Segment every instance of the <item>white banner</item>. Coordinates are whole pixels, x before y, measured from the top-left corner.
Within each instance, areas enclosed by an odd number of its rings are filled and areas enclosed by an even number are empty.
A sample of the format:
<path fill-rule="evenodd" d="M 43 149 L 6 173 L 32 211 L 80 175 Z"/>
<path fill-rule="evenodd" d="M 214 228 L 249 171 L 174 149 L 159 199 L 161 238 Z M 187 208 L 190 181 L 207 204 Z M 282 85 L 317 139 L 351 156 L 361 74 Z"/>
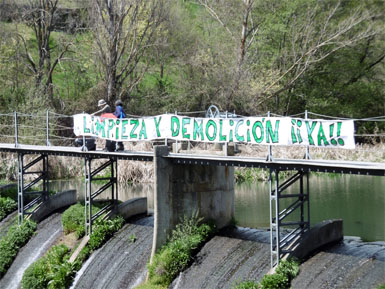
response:
<path fill-rule="evenodd" d="M 355 147 L 354 136 L 354 120 L 336 120 L 304 119 L 284 117 L 256 117 L 234 118 L 195 118 L 169 114 L 165 114 L 151 117 L 118 119 L 97 117 L 86 114 L 76 114 L 74 118 L 74 133 L 78 136 L 90 136 L 117 141 L 140 141 L 162 139 L 171 139 L 183 141 L 216 142 L 236 142 L 267 145 L 306 145 L 320 147 L 337 147 L 351 149 Z"/>

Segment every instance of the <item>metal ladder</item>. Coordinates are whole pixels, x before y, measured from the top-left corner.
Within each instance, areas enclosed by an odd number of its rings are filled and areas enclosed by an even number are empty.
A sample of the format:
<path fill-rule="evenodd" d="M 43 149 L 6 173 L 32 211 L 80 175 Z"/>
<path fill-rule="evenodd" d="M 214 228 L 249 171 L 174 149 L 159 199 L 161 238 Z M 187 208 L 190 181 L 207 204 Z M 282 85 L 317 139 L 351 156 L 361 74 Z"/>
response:
<path fill-rule="evenodd" d="M 48 155 L 41 155 L 36 158 L 24 166 L 24 153 L 18 153 L 18 221 L 19 225 L 23 222 L 25 215 L 30 216 L 42 203 L 48 199 L 49 195 L 48 168 Z M 26 185 L 24 185 L 25 181 L 24 176 L 30 174 L 34 174 L 38 176 Z M 39 195 L 25 206 L 24 197 L 27 195 Z M 40 162 L 42 162 L 42 171 L 34 171 L 28 170 L 35 165 Z M 31 189 L 40 182 L 42 180 L 42 191 L 31 191 Z"/>
<path fill-rule="evenodd" d="M 270 169 L 269 189 L 270 193 L 270 238 L 271 242 L 270 246 L 271 252 L 271 268 L 277 266 L 282 258 L 293 251 L 300 240 L 301 236 L 310 229 L 310 214 L 309 191 L 309 174 L 302 171 L 299 171 L 281 184 L 279 182 L 279 175 L 280 171 L 276 169 Z M 284 191 L 298 181 L 299 179 L 299 193 L 293 194 L 284 194 Z M 281 208 L 280 200 L 287 198 L 293 200 L 289 205 L 284 208 Z M 296 220 L 292 221 L 286 221 L 287 217 L 293 214 L 295 212 L 299 212 Z M 286 233 L 281 230 L 288 229 Z"/>
<path fill-rule="evenodd" d="M 92 170 L 92 158 L 86 156 L 85 161 L 85 231 L 86 235 L 91 235 L 92 231 L 92 227 L 93 223 L 97 218 L 106 213 L 107 214 L 111 212 L 115 209 L 117 202 L 118 197 L 117 186 L 117 160 L 112 158 L 111 158 L 100 166 L 94 170 Z M 94 199 L 111 186 L 111 198 L 107 205 L 102 208 L 95 214 L 93 214 L 92 209 L 92 204 Z M 92 190 L 92 181 L 109 181 L 94 192 Z M 110 170 L 110 177 L 97 177 L 98 174 L 109 168 Z"/>

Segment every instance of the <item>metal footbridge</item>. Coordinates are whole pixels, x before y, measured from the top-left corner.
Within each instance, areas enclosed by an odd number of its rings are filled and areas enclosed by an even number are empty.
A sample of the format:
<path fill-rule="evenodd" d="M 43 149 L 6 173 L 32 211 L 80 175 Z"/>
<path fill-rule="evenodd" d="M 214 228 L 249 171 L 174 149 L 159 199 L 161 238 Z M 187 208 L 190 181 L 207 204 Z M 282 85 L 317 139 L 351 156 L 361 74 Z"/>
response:
<path fill-rule="evenodd" d="M 65 130 L 72 132 L 71 116 L 57 115 L 51 115 L 47 112 L 46 116 L 38 116 L 47 123 L 40 127 L 34 124 L 29 125 L 24 122 L 24 131 L 21 129 L 20 118 L 29 119 L 31 115 L 8 114 L 4 116 L 10 118 L 9 131 L 5 133 L 0 133 L 0 152 L 17 154 L 18 162 L 18 218 L 20 223 L 49 197 L 49 156 L 55 156 L 74 157 L 84 159 L 86 223 L 86 234 L 92 234 L 92 223 L 103 214 L 113 211 L 118 199 L 117 184 L 118 168 L 117 164 L 119 160 L 126 160 L 152 162 L 155 154 L 151 151 L 132 151 L 108 152 L 100 150 L 88 151 L 83 147 L 53 145 L 64 143 L 69 140 L 73 143 L 74 138 L 61 137 L 60 134 L 66 135 Z M 254 157 L 219 155 L 204 153 L 170 153 L 164 157 L 176 165 L 197 165 L 259 168 L 269 170 L 270 180 L 269 192 L 270 196 L 271 263 L 273 268 L 283 256 L 291 252 L 302 235 L 310 229 L 310 216 L 309 173 L 313 172 L 385 176 L 385 164 L 383 163 L 310 159 L 309 148 L 306 148 L 305 159 L 285 159 L 273 158 L 270 145 L 267 157 Z M 107 189 L 111 189 L 111 195 L 110 202 L 95 215 L 92 211 L 92 203 L 94 199 Z M 91 184 L 96 181 L 103 181 L 104 185 L 93 192 Z M 286 189 L 294 184 L 299 184 L 297 193 L 287 193 Z M 25 195 L 38 195 L 31 203 L 24 204 Z M 280 177 L 281 172 L 291 171 L 290 177 L 284 180 Z M 22 144 L 20 142 L 31 143 L 28 138 L 32 139 L 34 144 L 36 139 L 44 145 Z M 284 206 L 279 202 L 284 199 L 291 199 L 291 204 Z M 33 180 L 26 184 L 25 175 L 31 175 Z M 37 184 L 41 187 L 41 191 L 31 191 Z M 45 131 L 41 134 L 30 132 L 34 129 Z M 99 159 L 106 161 L 102 162 L 92 162 Z M 26 134 L 24 141 L 22 134 L 25 130 Z M 165 138 L 165 145 L 169 143 Z M 286 235 L 282 232 L 291 232 Z"/>

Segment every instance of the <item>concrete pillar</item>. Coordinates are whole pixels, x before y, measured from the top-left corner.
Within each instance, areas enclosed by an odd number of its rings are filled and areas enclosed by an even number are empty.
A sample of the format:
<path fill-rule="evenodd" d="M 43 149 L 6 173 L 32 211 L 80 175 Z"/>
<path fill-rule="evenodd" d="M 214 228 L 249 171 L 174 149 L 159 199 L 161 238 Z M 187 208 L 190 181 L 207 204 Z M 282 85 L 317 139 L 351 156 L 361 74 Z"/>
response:
<path fill-rule="evenodd" d="M 168 149 L 166 146 L 156 146 L 154 150 L 155 187 L 154 198 L 154 235 L 152 252 L 152 256 L 166 241 L 171 232 L 184 216 L 189 216 L 198 211 L 200 216 L 204 217 L 207 220 L 213 220 L 219 229 L 229 224 L 234 215 L 234 169 L 231 167 L 207 166 L 199 165 L 181 165 L 173 164 L 167 159 Z"/>

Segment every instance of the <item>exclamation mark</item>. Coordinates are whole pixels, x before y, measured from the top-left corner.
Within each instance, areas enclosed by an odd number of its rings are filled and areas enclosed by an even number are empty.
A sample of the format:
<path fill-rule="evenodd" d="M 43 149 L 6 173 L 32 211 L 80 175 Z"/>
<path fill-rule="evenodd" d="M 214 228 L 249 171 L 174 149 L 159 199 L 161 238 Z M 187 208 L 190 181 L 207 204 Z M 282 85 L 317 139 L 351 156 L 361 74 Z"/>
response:
<path fill-rule="evenodd" d="M 345 145 L 344 144 L 344 140 L 341 138 L 340 138 L 342 122 L 337 122 L 337 137 L 336 135 L 337 140 L 334 137 L 333 139 L 334 129 L 334 124 L 331 124 L 330 127 L 330 135 L 331 141 L 330 139 L 331 144 L 335 146 L 339 144 L 341 146 Z M 336 141 L 338 140 L 338 142 Z"/>
<path fill-rule="evenodd" d="M 341 133 L 341 130 L 342 122 L 338 122 L 337 125 L 337 132 L 338 144 L 342 146 L 344 146 L 344 140 L 341 138 L 339 138 Z"/>
<path fill-rule="evenodd" d="M 330 143 L 335 146 L 337 145 L 337 141 L 333 138 L 334 130 L 334 124 L 331 124 L 330 127 L 330 139 L 331 137 Z"/>

